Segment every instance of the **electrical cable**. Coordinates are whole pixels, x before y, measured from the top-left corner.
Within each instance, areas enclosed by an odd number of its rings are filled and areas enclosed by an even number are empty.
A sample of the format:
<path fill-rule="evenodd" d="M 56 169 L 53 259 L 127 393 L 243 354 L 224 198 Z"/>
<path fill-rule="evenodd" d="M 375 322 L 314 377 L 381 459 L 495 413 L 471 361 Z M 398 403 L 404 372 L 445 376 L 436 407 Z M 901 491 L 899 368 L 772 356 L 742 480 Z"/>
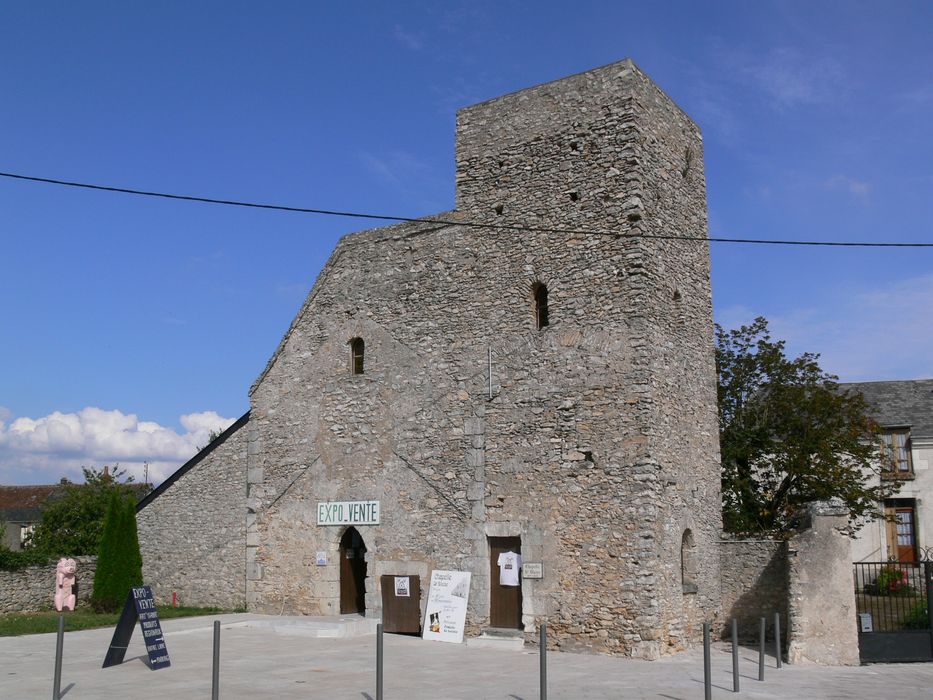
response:
<path fill-rule="evenodd" d="M 896 248 L 933 248 L 933 243 L 911 242 L 878 242 L 791 240 L 692 236 L 672 234 L 652 234 L 639 232 L 624 234 L 608 231 L 559 228 L 449 220 L 434 218 L 419 218 L 399 216 L 260 203 L 149 191 L 79 182 L 4 172 L 0 172 L 0 176 L 12 179 L 102 191 L 211 204 L 290 212 L 385 221 L 422 223 L 538 233 L 577 235 L 599 235 L 632 238 L 727 243 L 804 246 Z"/>

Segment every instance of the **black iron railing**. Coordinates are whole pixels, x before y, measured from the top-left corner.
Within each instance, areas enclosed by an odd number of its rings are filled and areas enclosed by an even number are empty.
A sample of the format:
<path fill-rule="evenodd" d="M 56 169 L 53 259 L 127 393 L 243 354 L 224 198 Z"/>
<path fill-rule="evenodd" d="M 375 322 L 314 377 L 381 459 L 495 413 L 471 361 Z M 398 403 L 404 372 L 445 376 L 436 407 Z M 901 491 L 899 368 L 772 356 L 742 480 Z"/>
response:
<path fill-rule="evenodd" d="M 927 561 L 909 562 L 888 561 L 884 562 L 859 562 L 854 564 L 855 592 L 860 632 L 888 632 L 931 629 L 931 612 L 929 608 L 929 596 L 933 563 Z"/>

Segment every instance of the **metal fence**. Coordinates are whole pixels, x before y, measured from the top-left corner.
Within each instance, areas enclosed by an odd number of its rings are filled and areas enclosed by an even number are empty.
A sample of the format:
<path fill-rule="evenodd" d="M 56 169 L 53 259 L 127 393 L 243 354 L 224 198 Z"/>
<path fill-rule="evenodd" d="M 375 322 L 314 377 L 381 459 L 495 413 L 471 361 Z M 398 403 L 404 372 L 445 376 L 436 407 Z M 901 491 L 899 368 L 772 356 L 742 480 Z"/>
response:
<path fill-rule="evenodd" d="M 930 617 L 928 608 L 929 566 L 926 562 L 890 562 L 860 562 L 854 564 L 855 592 L 860 632 L 896 632 L 910 630 L 930 630 Z"/>

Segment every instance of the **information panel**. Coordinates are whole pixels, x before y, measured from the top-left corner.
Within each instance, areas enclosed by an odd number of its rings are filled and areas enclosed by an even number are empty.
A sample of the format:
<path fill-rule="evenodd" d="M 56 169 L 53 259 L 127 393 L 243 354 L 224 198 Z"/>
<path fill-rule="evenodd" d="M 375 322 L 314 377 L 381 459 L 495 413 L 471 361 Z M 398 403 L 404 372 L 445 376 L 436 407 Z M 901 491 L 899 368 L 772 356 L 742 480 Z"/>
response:
<path fill-rule="evenodd" d="M 359 501 L 355 502 L 318 502 L 318 525 L 378 525 L 380 521 L 380 501 Z"/>
<path fill-rule="evenodd" d="M 523 562 L 521 570 L 521 574 L 524 579 L 543 579 L 543 564 L 540 562 Z"/>
<path fill-rule="evenodd" d="M 136 622 L 139 621 L 151 669 L 155 670 L 171 666 L 152 592 L 150 586 L 131 587 L 102 667 L 106 668 L 123 662 Z"/>
<path fill-rule="evenodd" d="M 456 643 L 460 643 L 463 639 L 471 576 L 469 572 L 434 570 L 432 574 L 427 604 L 425 612 L 425 623 L 423 627 L 423 639 Z"/>

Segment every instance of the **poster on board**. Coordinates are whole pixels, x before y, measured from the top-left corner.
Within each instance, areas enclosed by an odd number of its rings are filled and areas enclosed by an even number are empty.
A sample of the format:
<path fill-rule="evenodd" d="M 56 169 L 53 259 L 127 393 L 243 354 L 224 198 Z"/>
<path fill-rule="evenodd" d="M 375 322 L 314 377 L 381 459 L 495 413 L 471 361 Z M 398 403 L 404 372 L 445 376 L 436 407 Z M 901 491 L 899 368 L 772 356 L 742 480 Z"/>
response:
<path fill-rule="evenodd" d="M 432 574 L 425 614 L 425 623 L 423 627 L 423 639 L 456 643 L 461 643 L 463 639 L 471 576 L 469 572 L 434 570 Z"/>
<path fill-rule="evenodd" d="M 171 663 L 166 647 L 157 612 L 154 598 L 150 585 L 132 587 L 128 592 L 124 607 L 116 627 L 102 667 L 106 668 L 123 663 L 136 622 L 139 622 L 149 659 L 149 667 L 154 670 L 169 667 Z"/>

